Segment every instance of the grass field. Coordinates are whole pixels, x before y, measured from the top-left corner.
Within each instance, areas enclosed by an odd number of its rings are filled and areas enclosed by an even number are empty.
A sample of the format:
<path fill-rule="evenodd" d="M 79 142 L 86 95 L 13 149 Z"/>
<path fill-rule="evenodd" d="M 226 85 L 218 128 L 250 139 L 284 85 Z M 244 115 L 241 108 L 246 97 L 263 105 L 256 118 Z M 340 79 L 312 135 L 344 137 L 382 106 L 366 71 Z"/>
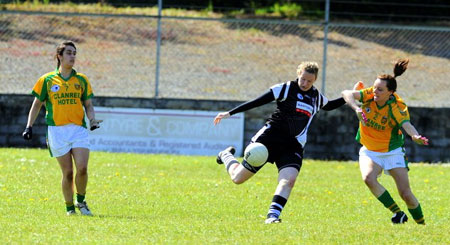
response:
<path fill-rule="evenodd" d="M 357 162 L 345 162 L 305 160 L 301 173 L 290 199 L 282 214 L 283 224 L 264 225 L 264 219 L 276 185 L 276 169 L 274 165 L 265 166 L 254 178 L 239 186 L 232 184 L 223 167 L 216 164 L 214 157 L 124 154 L 91 152 L 87 200 L 95 217 L 66 216 L 60 185 L 61 174 L 55 159 L 49 158 L 47 150 L 0 148 L 0 240 L 6 244 L 49 243 L 53 244 L 70 243 L 136 244 L 149 243 L 176 243 L 259 244 L 263 243 L 306 244 L 450 244 L 450 183 L 448 179 L 450 168 L 448 164 L 438 165 L 412 164 L 410 174 L 413 191 L 421 202 L 425 215 L 427 226 L 420 226 L 412 222 L 394 226 L 390 224 L 390 213 L 369 192 L 361 180 Z M 380 179 L 403 209 L 407 208 L 397 194 L 392 178 L 383 175 Z"/>

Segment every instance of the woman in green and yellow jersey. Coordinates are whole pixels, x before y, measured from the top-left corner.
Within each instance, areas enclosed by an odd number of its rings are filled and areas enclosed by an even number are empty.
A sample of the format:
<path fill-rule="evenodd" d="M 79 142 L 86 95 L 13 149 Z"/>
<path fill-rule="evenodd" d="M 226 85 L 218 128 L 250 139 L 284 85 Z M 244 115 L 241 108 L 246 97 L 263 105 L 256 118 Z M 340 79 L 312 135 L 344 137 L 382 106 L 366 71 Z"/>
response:
<path fill-rule="evenodd" d="M 408 58 L 397 61 L 394 67 L 394 75 L 383 74 L 378 76 L 372 87 L 359 90 L 347 90 L 342 92 L 343 97 L 350 107 L 355 110 L 360 121 L 359 128 L 356 138 L 358 142 L 362 144 L 359 154 L 359 162 L 361 174 L 364 181 L 375 197 L 394 213 L 391 219 L 392 223 L 403 223 L 407 221 L 408 217 L 398 206 L 392 198 L 388 191 L 378 182 L 378 178 L 384 169 L 386 174 L 392 176 L 397 186 L 400 196 L 405 202 L 411 215 L 418 224 L 425 224 L 423 213 L 420 204 L 412 192 L 410 187 L 408 173 L 408 163 L 405 156 L 404 146 L 404 137 L 401 130 L 402 129 L 410 136 L 415 143 L 422 145 L 428 145 L 428 139 L 420 135 L 410 121 L 408 109 L 406 105 L 396 92 L 397 86 L 396 77 L 400 76 L 407 68 L 409 62 Z M 362 104 L 360 108 L 355 101 L 360 101 Z"/>
<path fill-rule="evenodd" d="M 28 116 L 28 120 L 26 128 L 22 136 L 29 141 L 32 137 L 32 126 L 43 104 L 45 104 L 46 114 L 46 122 L 48 126 L 47 137 L 47 142 L 51 156 L 56 158 L 62 170 L 62 190 L 66 204 L 66 210 L 68 215 L 76 214 L 73 198 L 74 193 L 73 184 L 73 158 L 76 169 L 75 183 L 77 192 L 77 201 L 76 205 L 82 215 L 92 215 L 86 203 L 85 198 L 88 175 L 87 170 L 89 155 L 89 149 L 88 132 L 85 120 L 85 113 L 90 121 L 90 129 L 93 130 L 99 127 L 100 120 L 95 120 L 95 114 L 92 102 L 93 92 L 88 79 L 85 75 L 77 72 L 73 69 L 77 52 L 75 44 L 70 41 L 65 41 L 56 48 L 57 69 L 40 77 L 33 88 L 32 93 L 35 97 Z"/>

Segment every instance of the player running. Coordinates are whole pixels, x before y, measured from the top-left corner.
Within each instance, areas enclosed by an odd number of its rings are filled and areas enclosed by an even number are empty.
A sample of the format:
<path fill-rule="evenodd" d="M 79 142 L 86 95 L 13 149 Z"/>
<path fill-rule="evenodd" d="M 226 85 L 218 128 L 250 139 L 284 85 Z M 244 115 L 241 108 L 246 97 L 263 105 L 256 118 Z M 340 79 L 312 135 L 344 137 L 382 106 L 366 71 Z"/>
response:
<path fill-rule="evenodd" d="M 222 112 L 217 115 L 214 120 L 215 126 L 223 119 L 227 118 L 236 113 L 243 112 L 276 100 L 277 108 L 268 120 L 263 128 L 262 127 L 250 141 L 262 143 L 267 149 L 269 154 L 267 162 L 275 163 L 278 169 L 278 185 L 274 194 L 267 216 L 265 223 L 277 223 L 281 222 L 280 215 L 286 204 L 302 165 L 304 147 L 307 140 L 307 131 L 315 114 L 321 109 L 329 111 L 338 108 L 346 103 L 343 98 L 330 101 L 316 89 L 313 85 L 317 78 L 319 68 L 316 62 L 302 62 L 297 69 L 297 74 L 298 78 L 294 81 L 290 81 L 272 86 L 266 93 L 255 99 L 242 104 L 227 112 Z M 232 180 L 236 184 L 240 184 L 248 180 L 260 170 L 264 165 L 257 167 L 251 165 L 245 160 L 240 164 L 234 156 L 235 150 L 232 146 L 218 154 L 217 161 L 220 164 L 224 164 Z"/>
<path fill-rule="evenodd" d="M 397 61 L 394 67 L 394 76 L 386 74 L 379 75 L 371 87 L 357 91 L 346 90 L 342 92 L 343 97 L 350 107 L 355 110 L 360 121 L 356 140 L 363 145 L 360 150 L 359 155 L 359 162 L 361 174 L 364 181 L 374 196 L 387 208 L 393 212 L 391 220 L 394 224 L 407 222 L 408 216 L 400 209 L 386 189 L 378 182 L 377 177 L 381 175 L 383 168 L 385 173 L 393 177 L 400 195 L 405 202 L 411 215 L 418 224 L 425 224 L 424 217 L 419 203 L 411 190 L 408 177 L 408 163 L 405 156 L 404 143 L 404 137 L 400 129 L 403 128 L 407 134 L 411 136 L 412 140 L 419 145 L 428 145 L 428 139 L 421 136 L 410 122 L 409 112 L 406 105 L 396 92 L 397 85 L 396 78 L 404 73 L 410 60 L 403 59 Z M 362 103 L 361 107 L 357 106 L 356 99 Z"/>
<path fill-rule="evenodd" d="M 96 120 L 93 105 L 91 100 L 93 93 L 90 83 L 85 75 L 77 72 L 73 68 L 77 52 L 75 44 L 70 41 L 65 41 L 56 48 L 57 69 L 40 77 L 33 88 L 32 93 L 35 97 L 28 116 L 27 126 L 23 134 L 24 139 L 29 140 L 32 138 L 32 127 L 38 115 L 42 105 L 45 103 L 46 113 L 46 122 L 48 126 L 47 137 L 47 142 L 51 157 L 56 157 L 62 171 L 62 190 L 66 204 L 67 215 L 71 215 L 76 214 L 73 198 L 74 193 L 73 186 L 73 166 L 72 157 L 75 163 L 76 171 L 75 182 L 77 193 L 77 201 L 76 206 L 83 215 L 92 215 L 85 201 L 86 188 L 88 180 L 87 165 L 88 167 L 89 151 L 88 132 L 86 128 L 85 113 L 90 121 L 90 129 L 93 130 L 99 127 L 100 120 Z"/>

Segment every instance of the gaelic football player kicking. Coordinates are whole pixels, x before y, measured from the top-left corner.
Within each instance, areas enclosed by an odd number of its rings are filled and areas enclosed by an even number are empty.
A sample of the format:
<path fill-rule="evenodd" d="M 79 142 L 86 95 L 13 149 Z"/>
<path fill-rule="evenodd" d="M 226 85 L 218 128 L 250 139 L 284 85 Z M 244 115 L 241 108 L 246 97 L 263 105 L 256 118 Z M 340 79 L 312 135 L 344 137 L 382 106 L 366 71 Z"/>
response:
<path fill-rule="evenodd" d="M 221 120 L 229 117 L 234 114 L 248 110 L 271 102 L 275 100 L 277 104 L 277 108 L 268 120 L 263 128 L 260 129 L 252 139 L 252 142 L 258 142 L 263 144 L 268 150 L 268 158 L 267 162 L 275 163 L 278 169 L 278 184 L 271 202 L 265 223 L 277 223 L 281 222 L 280 215 L 286 204 L 302 165 L 304 147 L 307 140 L 307 131 L 315 114 L 321 109 L 328 110 L 333 110 L 345 104 L 345 102 L 342 98 L 330 101 L 316 89 L 313 85 L 317 78 L 319 68 L 316 62 L 302 62 L 297 69 L 297 79 L 272 86 L 268 91 L 259 97 L 253 100 L 240 105 L 229 111 L 219 113 L 214 120 L 214 125 L 218 124 Z M 251 165 L 246 161 L 239 163 L 234 156 L 235 150 L 232 146 L 218 154 L 217 162 L 224 165 L 232 180 L 236 184 L 241 184 L 249 179 L 259 171 L 264 165 L 257 167 Z"/>
<path fill-rule="evenodd" d="M 411 215 L 418 224 L 425 224 L 424 217 L 420 204 L 412 192 L 410 186 L 408 176 L 408 163 L 405 156 L 404 143 L 404 137 L 400 129 L 403 128 L 406 133 L 411 137 L 414 142 L 420 145 L 428 145 L 428 139 L 420 135 L 412 124 L 411 125 L 407 106 L 396 92 L 397 85 L 396 78 L 402 74 L 407 68 L 409 60 L 406 59 L 397 61 L 394 67 L 394 75 L 383 74 L 377 77 L 372 87 L 360 90 L 347 90 L 342 92 L 343 97 L 350 107 L 355 110 L 360 121 L 359 128 L 356 138 L 362 145 L 359 154 L 359 164 L 363 180 L 374 196 L 387 208 L 393 213 L 391 220 L 394 224 L 407 222 L 408 216 L 403 212 L 393 199 L 387 190 L 378 182 L 377 177 L 381 175 L 382 170 L 393 177 L 400 195 L 405 202 Z M 355 101 L 358 100 L 363 104 L 360 108 Z"/>
<path fill-rule="evenodd" d="M 28 116 L 28 120 L 26 128 L 22 136 L 29 141 L 32 137 L 32 127 L 39 112 L 42 105 L 45 105 L 46 113 L 46 122 L 48 126 L 47 137 L 47 142 L 51 157 L 56 157 L 62 171 L 62 190 L 66 204 L 66 210 L 68 215 L 76 214 L 75 209 L 75 204 L 82 215 L 92 215 L 85 201 L 86 188 L 88 180 L 88 174 L 87 170 L 89 155 L 89 150 L 88 133 L 85 118 L 85 111 L 90 123 L 90 129 L 93 130 L 99 127 L 100 121 L 95 119 L 94 109 L 91 100 L 93 93 L 90 83 L 85 75 L 77 72 L 73 68 L 76 56 L 76 47 L 74 43 L 70 41 L 65 41 L 56 48 L 57 69 L 42 76 L 36 83 L 33 88 L 32 93 L 35 97 Z M 77 202 L 74 204 L 73 197 L 74 193 L 73 184 L 73 165 L 72 158 L 75 164 L 76 170 L 75 182 L 77 193 L 76 198 Z"/>

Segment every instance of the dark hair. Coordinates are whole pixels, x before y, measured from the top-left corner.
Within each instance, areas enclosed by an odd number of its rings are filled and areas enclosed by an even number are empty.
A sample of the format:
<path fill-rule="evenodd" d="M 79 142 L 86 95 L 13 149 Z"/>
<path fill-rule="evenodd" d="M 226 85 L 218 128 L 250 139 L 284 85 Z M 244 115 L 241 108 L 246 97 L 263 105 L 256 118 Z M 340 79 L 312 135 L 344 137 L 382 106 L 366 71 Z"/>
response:
<path fill-rule="evenodd" d="M 58 55 L 62 55 L 66 47 L 67 46 L 71 46 L 75 48 L 76 51 L 76 47 L 74 43 L 75 42 L 69 41 L 63 41 L 62 43 L 57 46 L 55 57 L 56 58 L 58 63 L 57 64 L 57 69 L 59 68 L 61 63 L 58 57 Z"/>
<path fill-rule="evenodd" d="M 395 92 L 397 87 L 397 83 L 395 78 L 401 75 L 406 71 L 409 61 L 409 59 L 400 59 L 395 63 L 393 73 L 394 71 L 394 76 L 388 74 L 384 74 L 380 75 L 377 77 L 378 79 L 386 81 L 386 85 L 389 91 Z"/>

